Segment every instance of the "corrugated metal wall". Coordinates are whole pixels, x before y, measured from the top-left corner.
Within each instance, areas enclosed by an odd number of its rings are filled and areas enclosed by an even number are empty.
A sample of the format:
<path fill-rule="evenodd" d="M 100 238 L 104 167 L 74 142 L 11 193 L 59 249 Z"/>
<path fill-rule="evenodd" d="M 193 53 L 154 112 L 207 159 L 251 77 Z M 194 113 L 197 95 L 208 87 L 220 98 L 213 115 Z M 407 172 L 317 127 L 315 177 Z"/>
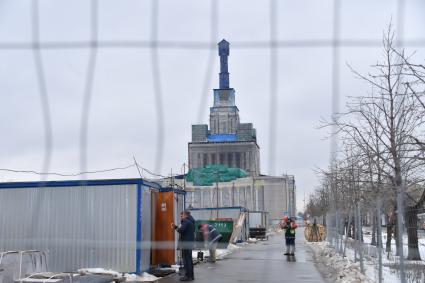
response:
<path fill-rule="evenodd" d="M 150 257 L 151 243 L 151 230 L 152 225 L 151 220 L 152 222 L 151 211 L 152 211 L 151 206 L 151 192 L 150 188 L 142 186 L 142 202 L 141 219 L 142 223 L 141 240 L 143 244 L 141 252 L 141 265 L 139 271 L 146 270 L 150 268 L 150 263 L 151 255 Z"/>
<path fill-rule="evenodd" d="M 49 187 L 15 188 L 6 189 L 0 187 L 0 249 L 5 251 L 10 250 L 25 250 L 34 249 L 48 251 L 48 257 L 49 271 L 73 271 L 85 267 L 102 267 L 122 271 L 133 272 L 148 269 L 150 262 L 150 252 L 149 245 L 151 238 L 151 224 L 150 191 L 148 187 L 132 184 L 121 185 L 79 186 Z M 141 246 L 137 246 L 138 239 L 142 242 Z M 135 266 L 138 260 L 140 267 Z M 141 218 L 138 224 L 138 214 Z"/>
<path fill-rule="evenodd" d="M 175 200 L 174 210 L 175 210 L 174 214 L 175 220 L 174 218 L 174 223 L 178 225 L 181 221 L 180 214 L 185 208 L 185 195 L 183 194 L 174 194 Z M 175 250 L 176 248 L 175 259 L 176 263 L 180 262 L 179 261 L 179 257 L 181 257 L 180 253 L 182 252 L 179 250 L 177 250 L 178 242 L 179 241 L 175 241 Z M 175 239 L 179 239 L 179 237 L 176 231 Z"/>

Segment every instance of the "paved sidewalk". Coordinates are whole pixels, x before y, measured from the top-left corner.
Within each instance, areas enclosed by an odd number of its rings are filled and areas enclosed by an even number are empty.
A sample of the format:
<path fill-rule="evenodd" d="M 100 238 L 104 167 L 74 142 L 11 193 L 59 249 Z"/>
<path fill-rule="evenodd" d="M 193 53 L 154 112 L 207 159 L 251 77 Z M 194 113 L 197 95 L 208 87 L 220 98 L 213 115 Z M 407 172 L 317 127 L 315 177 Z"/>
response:
<path fill-rule="evenodd" d="M 279 234 L 269 237 L 269 241 L 260 241 L 255 244 L 251 244 L 234 252 L 223 259 L 218 261 L 214 264 L 210 263 L 203 263 L 195 266 L 195 280 L 191 282 L 209 283 L 260 282 L 289 282 L 294 283 L 298 282 L 313 283 L 324 283 L 324 281 L 314 265 L 312 254 L 307 248 L 304 243 L 303 229 L 299 229 L 297 232 L 298 237 L 296 241 L 296 252 L 294 257 L 284 256 L 284 238 L 283 234 Z M 178 274 L 169 277 L 161 279 L 160 283 L 180 282 Z"/>

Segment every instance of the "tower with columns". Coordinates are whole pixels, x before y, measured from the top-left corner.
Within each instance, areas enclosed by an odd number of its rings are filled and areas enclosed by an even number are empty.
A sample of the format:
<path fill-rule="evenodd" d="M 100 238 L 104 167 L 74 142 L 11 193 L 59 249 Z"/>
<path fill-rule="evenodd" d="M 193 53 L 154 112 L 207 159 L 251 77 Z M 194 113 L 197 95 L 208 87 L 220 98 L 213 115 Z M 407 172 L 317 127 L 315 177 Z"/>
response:
<path fill-rule="evenodd" d="M 230 55 L 230 45 L 225 39 L 218 43 L 218 54 L 220 58 L 219 88 L 213 90 L 214 101 L 212 107 L 210 107 L 209 124 L 202 124 L 192 125 L 192 140 L 188 144 L 188 151 L 189 169 L 196 168 L 202 168 L 209 165 L 217 164 L 244 169 L 250 176 L 229 182 L 219 182 L 213 186 L 197 186 L 190 182 L 185 182 L 185 188 L 187 192 L 186 202 L 190 207 L 199 208 L 242 206 L 249 210 L 257 210 L 267 212 L 271 224 L 279 223 L 284 214 L 295 215 L 296 211 L 295 202 L 295 180 L 293 176 L 271 176 L 260 174 L 260 149 L 257 143 L 256 131 L 252 123 L 240 123 L 239 110 L 236 104 L 236 97 L 235 90 L 230 87 L 230 80 L 228 59 Z"/>
<path fill-rule="evenodd" d="M 225 165 L 229 167 L 237 167 L 245 170 L 252 176 L 258 176 L 260 172 L 260 155 L 256 137 L 256 131 L 252 123 L 240 123 L 239 110 L 235 102 L 235 90 L 230 85 L 228 66 L 228 58 L 230 54 L 229 42 L 224 39 L 218 43 L 218 54 L 220 58 L 219 89 L 213 89 L 214 103 L 210 110 L 210 114 L 209 125 L 205 124 L 192 125 L 192 140 L 188 145 L 189 168 L 199 168 L 214 164 L 218 164 Z"/>

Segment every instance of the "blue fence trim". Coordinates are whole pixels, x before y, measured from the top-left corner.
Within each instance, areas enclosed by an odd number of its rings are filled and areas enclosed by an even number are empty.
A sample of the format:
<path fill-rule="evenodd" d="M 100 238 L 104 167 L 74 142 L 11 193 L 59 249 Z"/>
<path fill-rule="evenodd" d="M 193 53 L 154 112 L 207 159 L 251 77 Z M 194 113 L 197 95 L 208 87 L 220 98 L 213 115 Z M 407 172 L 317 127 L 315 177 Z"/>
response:
<path fill-rule="evenodd" d="M 100 179 L 98 180 L 73 180 L 57 181 L 23 182 L 12 182 L 0 183 L 0 189 L 30 188 L 57 187 L 84 186 L 96 186 L 119 185 L 126 185 L 131 184 L 142 185 L 160 190 L 161 186 L 157 183 L 146 181 L 142 179 Z"/>
<path fill-rule="evenodd" d="M 142 252 L 141 248 L 142 240 L 142 235 L 141 231 L 142 225 L 142 189 L 141 184 L 137 184 L 137 199 L 136 220 L 136 272 L 138 275 L 141 271 L 141 258 Z"/>

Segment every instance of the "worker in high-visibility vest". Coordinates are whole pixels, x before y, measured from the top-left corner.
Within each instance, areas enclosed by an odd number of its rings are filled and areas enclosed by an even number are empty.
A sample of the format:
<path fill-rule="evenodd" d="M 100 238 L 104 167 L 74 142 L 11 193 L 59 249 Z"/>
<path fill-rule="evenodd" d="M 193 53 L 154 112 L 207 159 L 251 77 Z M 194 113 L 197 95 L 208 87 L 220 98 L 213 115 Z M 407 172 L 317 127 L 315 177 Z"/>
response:
<path fill-rule="evenodd" d="M 286 251 L 283 255 L 294 255 L 295 253 L 295 242 L 296 230 L 297 226 L 296 222 L 291 219 L 287 216 L 284 216 L 281 222 L 280 223 L 280 227 L 285 230 L 285 235 Z"/>

